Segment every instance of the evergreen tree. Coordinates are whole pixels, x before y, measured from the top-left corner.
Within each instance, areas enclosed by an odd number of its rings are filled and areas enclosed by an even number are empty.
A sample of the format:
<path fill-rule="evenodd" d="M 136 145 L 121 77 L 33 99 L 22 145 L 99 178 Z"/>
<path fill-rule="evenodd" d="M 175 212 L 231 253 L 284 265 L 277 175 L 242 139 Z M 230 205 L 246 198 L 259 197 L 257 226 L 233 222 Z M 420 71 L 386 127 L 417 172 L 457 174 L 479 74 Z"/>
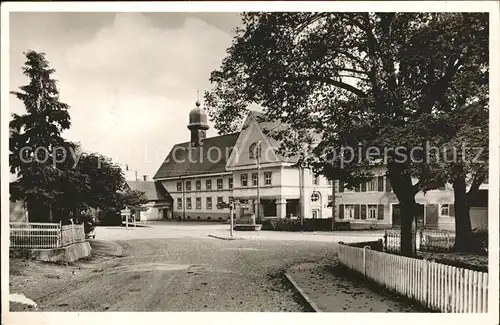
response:
<path fill-rule="evenodd" d="M 17 180 L 11 183 L 10 192 L 12 200 L 24 200 L 27 204 L 28 214 L 30 222 L 46 222 L 52 219 L 52 206 L 61 191 L 57 184 L 62 171 L 58 168 L 57 157 L 58 153 L 56 148 L 69 146 L 62 136 L 62 132 L 70 127 L 70 116 L 68 112 L 69 106 L 60 101 L 57 86 L 57 82 L 53 77 L 55 70 L 51 68 L 44 54 L 30 50 L 25 53 L 26 61 L 22 68 L 24 75 L 29 78 L 29 83 L 20 87 L 18 91 L 10 92 L 25 104 L 26 113 L 19 115 L 14 113 L 10 122 L 10 150 L 9 163 L 11 173 L 17 174 Z"/>

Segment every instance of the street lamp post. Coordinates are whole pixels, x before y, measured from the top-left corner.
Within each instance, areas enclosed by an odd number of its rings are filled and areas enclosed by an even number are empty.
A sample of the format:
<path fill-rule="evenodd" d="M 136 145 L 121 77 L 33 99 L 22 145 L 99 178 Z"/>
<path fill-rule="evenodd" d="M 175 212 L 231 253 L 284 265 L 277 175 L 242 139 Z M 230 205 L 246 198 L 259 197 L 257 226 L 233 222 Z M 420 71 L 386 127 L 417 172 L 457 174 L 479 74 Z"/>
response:
<path fill-rule="evenodd" d="M 332 231 L 335 230 L 335 219 L 336 201 L 336 197 L 335 199 L 336 191 L 336 181 L 334 180 L 332 180 L 332 200 L 330 203 L 332 207 Z"/>
<path fill-rule="evenodd" d="M 261 141 L 258 141 L 255 150 L 256 150 L 255 154 L 257 166 L 257 216 L 256 220 L 260 222 L 260 165 L 261 145 Z"/>

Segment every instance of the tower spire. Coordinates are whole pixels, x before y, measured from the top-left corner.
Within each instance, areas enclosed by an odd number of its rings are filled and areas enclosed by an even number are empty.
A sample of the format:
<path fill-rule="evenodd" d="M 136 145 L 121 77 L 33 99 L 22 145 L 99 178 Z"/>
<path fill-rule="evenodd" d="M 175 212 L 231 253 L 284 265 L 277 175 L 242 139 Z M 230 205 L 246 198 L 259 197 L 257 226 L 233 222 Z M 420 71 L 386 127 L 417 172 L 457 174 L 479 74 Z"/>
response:
<path fill-rule="evenodd" d="M 191 143 L 195 148 L 201 145 L 206 136 L 206 132 L 209 128 L 207 121 L 207 113 L 203 109 L 199 100 L 199 89 L 197 89 L 197 96 L 196 107 L 190 111 L 189 116 L 189 123 L 188 128 L 191 132 Z"/>

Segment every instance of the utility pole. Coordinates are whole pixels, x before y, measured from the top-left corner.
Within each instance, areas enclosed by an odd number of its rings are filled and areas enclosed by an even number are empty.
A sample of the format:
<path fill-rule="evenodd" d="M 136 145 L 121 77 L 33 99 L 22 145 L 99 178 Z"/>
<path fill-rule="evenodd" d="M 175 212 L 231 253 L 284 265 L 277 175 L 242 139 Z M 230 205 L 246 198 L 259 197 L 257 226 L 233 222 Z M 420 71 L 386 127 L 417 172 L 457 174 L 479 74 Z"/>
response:
<path fill-rule="evenodd" d="M 332 180 L 332 199 L 331 203 L 332 207 L 332 231 L 335 230 L 335 218 L 336 202 L 335 198 L 336 192 L 336 180 Z"/>
<path fill-rule="evenodd" d="M 257 218 L 256 218 L 259 223 L 260 221 L 260 165 L 261 145 L 261 141 L 258 141 L 258 142 L 255 149 L 256 150 L 255 154 L 257 166 Z"/>
<path fill-rule="evenodd" d="M 181 179 L 181 183 L 182 189 L 181 187 L 182 197 L 182 202 L 183 214 L 182 221 L 184 221 L 186 217 L 185 215 L 186 211 L 186 207 L 185 190 L 185 184 L 184 179 Z"/>
<path fill-rule="evenodd" d="M 233 230 L 234 226 L 233 215 L 234 206 L 234 202 L 230 202 L 229 204 L 230 214 L 230 237 L 233 237 Z"/>

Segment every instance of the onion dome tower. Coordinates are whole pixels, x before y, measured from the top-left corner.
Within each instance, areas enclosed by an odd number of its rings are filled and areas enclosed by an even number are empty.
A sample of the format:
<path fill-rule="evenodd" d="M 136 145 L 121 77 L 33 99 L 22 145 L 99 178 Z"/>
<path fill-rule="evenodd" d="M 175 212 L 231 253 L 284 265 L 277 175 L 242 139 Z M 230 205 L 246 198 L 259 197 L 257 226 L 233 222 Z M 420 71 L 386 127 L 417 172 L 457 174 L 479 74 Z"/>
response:
<path fill-rule="evenodd" d="M 204 109 L 200 107 L 202 105 L 198 99 L 196 102 L 196 107 L 190 111 L 189 116 L 189 121 L 188 128 L 191 132 L 191 145 L 195 147 L 201 146 L 203 141 L 206 137 L 206 132 L 209 128 L 207 121 L 207 114 Z"/>

